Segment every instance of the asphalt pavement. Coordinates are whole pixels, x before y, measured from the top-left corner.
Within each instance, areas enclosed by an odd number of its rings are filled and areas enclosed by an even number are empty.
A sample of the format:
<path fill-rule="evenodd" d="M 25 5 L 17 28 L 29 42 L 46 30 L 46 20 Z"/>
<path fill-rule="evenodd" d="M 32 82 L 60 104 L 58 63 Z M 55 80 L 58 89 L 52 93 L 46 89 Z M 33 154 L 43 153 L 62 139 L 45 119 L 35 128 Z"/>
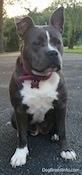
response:
<path fill-rule="evenodd" d="M 80 54 L 64 54 L 63 57 L 63 69 L 65 78 L 67 83 L 69 95 L 67 109 L 68 107 L 68 115 L 66 123 L 67 127 L 67 134 L 70 139 L 72 148 L 74 149 L 77 154 L 77 160 L 75 161 L 66 161 L 61 158 L 60 157 L 60 151 L 59 146 L 57 143 L 53 143 L 50 138 L 51 138 L 51 134 L 45 135 L 46 136 L 41 135 L 34 137 L 29 135 L 28 142 L 30 153 L 29 157 L 28 157 L 26 165 L 22 167 L 12 168 L 10 164 L 10 160 L 16 148 L 16 141 L 17 143 L 16 133 L 15 129 L 10 125 L 6 123 L 10 121 L 10 119 L 13 109 L 10 103 L 8 88 L 11 75 L 14 68 L 15 63 L 18 53 L 13 53 L 15 54 L 0 54 L 0 175 L 49 175 L 47 174 L 54 175 L 82 175 L 82 55 Z"/>

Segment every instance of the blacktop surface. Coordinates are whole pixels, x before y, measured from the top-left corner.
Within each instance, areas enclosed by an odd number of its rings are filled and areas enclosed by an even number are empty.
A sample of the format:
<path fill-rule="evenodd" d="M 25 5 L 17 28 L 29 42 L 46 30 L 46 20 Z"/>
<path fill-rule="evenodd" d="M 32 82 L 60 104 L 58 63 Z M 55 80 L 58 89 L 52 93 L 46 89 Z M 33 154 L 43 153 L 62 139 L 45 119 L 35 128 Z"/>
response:
<path fill-rule="evenodd" d="M 26 164 L 22 167 L 12 168 L 10 164 L 10 160 L 16 148 L 16 141 L 17 143 L 16 133 L 15 129 L 10 125 L 7 125 L 7 122 L 9 122 L 13 109 L 10 103 L 8 88 L 10 79 L 15 63 L 18 53 L 12 53 L 10 54 L 0 54 L 0 175 L 49 175 L 47 174 L 54 175 L 82 175 L 82 54 L 64 54 L 63 57 L 63 70 L 66 81 L 67 82 L 69 98 L 68 99 L 68 115 L 66 124 L 67 126 L 67 134 L 70 139 L 72 148 L 74 149 L 77 154 L 77 160 L 75 161 L 66 161 L 61 158 L 60 157 L 60 151 L 59 146 L 57 143 L 53 143 L 50 138 L 52 136 L 49 134 L 44 136 L 40 135 L 36 137 L 29 136 L 28 140 L 30 153 Z"/>

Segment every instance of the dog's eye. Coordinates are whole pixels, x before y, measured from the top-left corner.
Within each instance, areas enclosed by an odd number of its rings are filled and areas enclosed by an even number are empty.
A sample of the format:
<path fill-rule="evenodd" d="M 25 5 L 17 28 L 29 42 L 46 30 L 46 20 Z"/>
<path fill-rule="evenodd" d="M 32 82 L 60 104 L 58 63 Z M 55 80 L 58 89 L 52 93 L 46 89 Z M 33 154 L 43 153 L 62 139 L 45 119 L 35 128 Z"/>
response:
<path fill-rule="evenodd" d="M 61 41 L 60 40 L 56 38 L 52 38 L 51 43 L 52 41 L 54 45 L 60 45 L 61 43 Z"/>
<path fill-rule="evenodd" d="M 33 42 L 34 45 L 40 45 L 40 42 L 38 41 Z"/>

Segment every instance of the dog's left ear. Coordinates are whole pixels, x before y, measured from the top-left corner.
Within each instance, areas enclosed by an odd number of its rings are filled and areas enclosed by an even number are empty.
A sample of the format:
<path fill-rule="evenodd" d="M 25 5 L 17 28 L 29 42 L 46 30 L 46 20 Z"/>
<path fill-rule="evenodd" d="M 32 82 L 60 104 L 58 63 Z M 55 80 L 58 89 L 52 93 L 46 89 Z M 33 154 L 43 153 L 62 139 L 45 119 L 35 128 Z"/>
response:
<path fill-rule="evenodd" d="M 53 13 L 51 17 L 50 22 L 58 31 L 59 29 L 59 31 L 62 35 L 64 24 L 64 7 L 61 7 L 59 8 Z"/>

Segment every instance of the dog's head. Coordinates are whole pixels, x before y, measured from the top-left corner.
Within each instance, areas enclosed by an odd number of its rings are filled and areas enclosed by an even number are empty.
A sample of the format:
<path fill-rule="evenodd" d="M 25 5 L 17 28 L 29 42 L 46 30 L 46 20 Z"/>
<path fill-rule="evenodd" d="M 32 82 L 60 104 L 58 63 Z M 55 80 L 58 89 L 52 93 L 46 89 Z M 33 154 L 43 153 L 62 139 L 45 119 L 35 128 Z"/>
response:
<path fill-rule="evenodd" d="M 57 71 L 61 69 L 62 67 L 62 57 L 63 49 L 62 36 L 64 21 L 64 9 L 65 8 L 61 7 L 55 11 L 52 15 L 50 21 L 50 25 L 46 26 L 35 26 L 34 22 L 33 21 L 30 17 L 26 17 L 22 19 L 16 18 L 16 22 L 17 31 L 19 35 L 24 41 L 23 53 L 23 57 L 26 67 L 30 69 L 32 72 L 39 73 L 43 73 L 45 74 L 47 72 Z"/>

